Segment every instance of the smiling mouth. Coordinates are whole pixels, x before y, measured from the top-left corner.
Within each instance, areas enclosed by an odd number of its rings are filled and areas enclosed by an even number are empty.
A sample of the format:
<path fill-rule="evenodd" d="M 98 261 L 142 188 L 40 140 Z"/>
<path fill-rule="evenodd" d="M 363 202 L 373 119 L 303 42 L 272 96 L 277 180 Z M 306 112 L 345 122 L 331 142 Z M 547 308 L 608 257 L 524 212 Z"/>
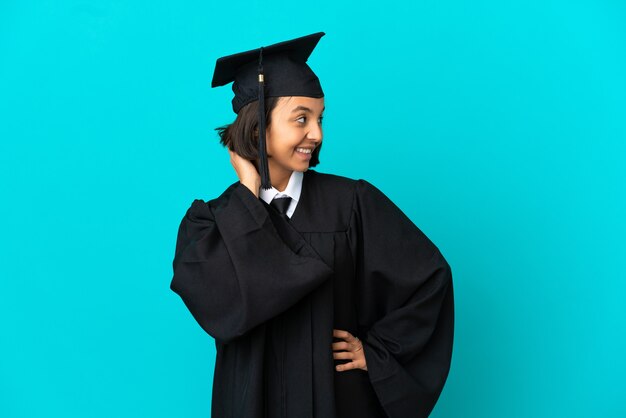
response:
<path fill-rule="evenodd" d="M 305 148 L 300 147 L 296 148 L 296 151 L 302 153 L 306 154 L 310 154 L 314 151 L 313 150 L 312 148 Z"/>

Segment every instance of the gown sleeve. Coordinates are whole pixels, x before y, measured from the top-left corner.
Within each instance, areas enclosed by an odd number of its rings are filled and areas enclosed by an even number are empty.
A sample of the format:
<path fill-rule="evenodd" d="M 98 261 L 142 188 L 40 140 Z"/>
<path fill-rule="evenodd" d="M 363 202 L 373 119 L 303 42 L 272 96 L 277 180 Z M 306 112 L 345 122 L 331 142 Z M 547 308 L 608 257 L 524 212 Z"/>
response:
<path fill-rule="evenodd" d="M 206 332 L 224 344 L 243 335 L 256 326 L 283 312 L 332 275 L 332 270 L 303 242 L 296 239 L 285 240 L 278 232 L 271 220 L 266 209 L 254 194 L 244 185 L 237 183 L 226 197 L 225 203 L 215 208 L 201 200 L 194 200 L 179 225 L 173 265 L 173 275 L 170 288 L 180 296 L 195 319 Z"/>
<path fill-rule="evenodd" d="M 438 249 L 410 219 L 376 187 L 364 180 L 358 180 L 357 185 L 351 227 L 352 240 L 357 243 L 357 268 L 359 283 L 359 331 L 363 344 L 370 381 L 389 418 L 414 417 L 427 417 L 437 401 L 447 378 L 451 361 L 454 324 L 454 306 L 451 268 Z"/>

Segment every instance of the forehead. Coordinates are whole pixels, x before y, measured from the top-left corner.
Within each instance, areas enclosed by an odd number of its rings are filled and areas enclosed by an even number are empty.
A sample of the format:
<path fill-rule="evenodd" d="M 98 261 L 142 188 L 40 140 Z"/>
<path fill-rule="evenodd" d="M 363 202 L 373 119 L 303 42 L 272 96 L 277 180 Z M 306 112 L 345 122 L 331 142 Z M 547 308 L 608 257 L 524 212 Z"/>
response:
<path fill-rule="evenodd" d="M 277 110 L 278 110 L 284 113 L 290 113 L 298 108 L 301 112 L 303 108 L 309 109 L 315 113 L 321 113 L 324 109 L 324 98 L 315 98 L 300 96 L 288 96 L 286 97 L 281 97 L 277 105 Z"/>

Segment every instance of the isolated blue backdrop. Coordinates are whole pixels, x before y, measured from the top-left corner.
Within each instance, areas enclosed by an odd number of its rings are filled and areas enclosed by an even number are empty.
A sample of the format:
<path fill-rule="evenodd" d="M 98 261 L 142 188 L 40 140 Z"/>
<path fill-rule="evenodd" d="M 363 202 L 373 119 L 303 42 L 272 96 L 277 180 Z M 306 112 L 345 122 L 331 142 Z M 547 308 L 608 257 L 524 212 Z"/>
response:
<path fill-rule="evenodd" d="M 626 417 L 626 359 L 625 185 L 626 175 L 626 7 L 623 1 L 407 1 L 400 2 L 166 1 L 2 0 L 0 12 L 0 417 L 208 417 L 215 346 L 169 287 L 177 226 L 193 198 L 213 198 L 237 179 L 213 128 L 233 121 L 230 86 L 211 90 L 210 81 L 217 57 L 320 31 L 326 32 L 309 62 L 321 79 L 326 95 L 325 144 L 318 170 L 371 181 L 395 201 L 440 248 L 453 268 L 456 297 L 456 336 L 451 373 L 432 417 Z"/>

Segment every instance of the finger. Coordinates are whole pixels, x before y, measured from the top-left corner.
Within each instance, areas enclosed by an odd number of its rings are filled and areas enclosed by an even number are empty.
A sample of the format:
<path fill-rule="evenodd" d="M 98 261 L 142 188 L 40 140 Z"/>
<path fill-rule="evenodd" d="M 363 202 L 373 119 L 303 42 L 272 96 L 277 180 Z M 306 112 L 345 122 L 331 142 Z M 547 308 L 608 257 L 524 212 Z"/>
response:
<path fill-rule="evenodd" d="M 348 331 L 336 329 L 333 329 L 333 336 L 339 338 L 345 338 L 349 333 Z"/>
<path fill-rule="evenodd" d="M 341 364 L 336 366 L 336 370 L 339 371 L 344 371 L 351 370 L 357 368 L 355 362 L 348 362 L 350 363 Z"/>
<path fill-rule="evenodd" d="M 333 350 L 349 350 L 350 348 L 350 347 L 349 343 L 345 342 L 335 342 L 337 343 L 333 343 L 332 346 Z"/>
<path fill-rule="evenodd" d="M 240 158 L 240 156 L 236 153 L 232 151 L 230 151 L 230 155 L 232 160 L 236 162 L 238 162 Z"/>
<path fill-rule="evenodd" d="M 336 359 L 349 359 L 351 360 L 355 358 L 354 353 L 347 351 L 344 351 L 340 352 L 334 352 L 333 354 L 333 358 Z"/>
<path fill-rule="evenodd" d="M 358 337 L 355 336 L 349 332 L 344 330 L 334 330 L 334 331 L 333 335 L 338 338 L 340 338 L 346 340 L 347 342 L 354 343 L 359 341 Z"/>
<path fill-rule="evenodd" d="M 351 333 L 345 330 L 340 330 L 336 329 L 334 330 L 333 331 L 333 336 L 339 338 L 346 340 L 350 342 L 351 341 L 355 338 Z"/>

